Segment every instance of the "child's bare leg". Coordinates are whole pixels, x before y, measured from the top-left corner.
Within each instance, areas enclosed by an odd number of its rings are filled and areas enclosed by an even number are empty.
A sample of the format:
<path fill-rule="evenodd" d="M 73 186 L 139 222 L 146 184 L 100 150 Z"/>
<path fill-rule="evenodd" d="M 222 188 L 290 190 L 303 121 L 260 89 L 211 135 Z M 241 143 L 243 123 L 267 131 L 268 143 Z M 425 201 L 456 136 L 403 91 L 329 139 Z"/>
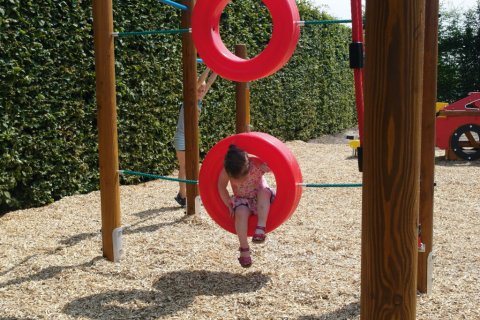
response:
<path fill-rule="evenodd" d="M 240 248 L 249 248 L 248 241 L 248 235 L 247 237 L 248 229 L 248 220 L 250 215 L 250 211 L 248 207 L 244 206 L 240 206 L 235 209 L 235 226 L 240 245 Z M 248 256 L 251 254 L 247 251 L 245 252 L 241 252 L 240 256 Z"/>
<path fill-rule="evenodd" d="M 179 164 L 178 178 L 181 179 L 185 179 L 186 177 L 186 168 L 185 151 L 181 151 L 177 150 L 176 153 Z M 179 193 L 182 198 L 186 198 L 186 184 L 180 181 L 179 186 Z"/>
<path fill-rule="evenodd" d="M 265 188 L 259 191 L 257 195 L 257 209 L 258 221 L 257 226 L 264 227 L 266 226 L 266 224 L 270 207 L 271 192 L 269 189 Z M 266 233 L 265 232 L 265 231 L 261 229 L 256 229 L 255 233 L 260 234 Z"/>

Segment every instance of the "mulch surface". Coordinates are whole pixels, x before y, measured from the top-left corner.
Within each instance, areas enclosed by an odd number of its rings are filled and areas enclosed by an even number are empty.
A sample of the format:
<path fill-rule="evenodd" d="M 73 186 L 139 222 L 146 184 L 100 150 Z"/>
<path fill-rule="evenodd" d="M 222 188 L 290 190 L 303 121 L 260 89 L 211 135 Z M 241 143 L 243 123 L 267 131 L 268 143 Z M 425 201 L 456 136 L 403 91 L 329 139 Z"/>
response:
<path fill-rule="evenodd" d="M 218 227 L 203 210 L 197 215 L 187 217 L 173 200 L 177 190 L 177 183 L 159 180 L 137 185 L 121 187 L 122 224 L 127 226 L 123 236 L 125 253 L 120 263 L 112 263 L 102 258 L 100 202 L 99 192 L 67 197 L 48 206 L 12 212 L 0 217 L 0 319 L 289 319 L 360 319 L 361 188 L 306 188 L 296 211 L 288 221 L 269 234 L 264 245 L 252 245 L 253 267 L 242 269 L 237 260 L 238 244 L 235 236 Z M 446 162 L 438 151 L 436 162 L 436 179 L 434 217 L 433 279 L 432 295 L 417 295 L 417 319 L 480 319 L 480 241 L 479 162 Z M 317 143 L 294 141 L 286 143 L 299 160 L 305 183 L 360 183 L 361 179 L 356 160 L 346 143 L 335 141 L 312 141 Z"/>

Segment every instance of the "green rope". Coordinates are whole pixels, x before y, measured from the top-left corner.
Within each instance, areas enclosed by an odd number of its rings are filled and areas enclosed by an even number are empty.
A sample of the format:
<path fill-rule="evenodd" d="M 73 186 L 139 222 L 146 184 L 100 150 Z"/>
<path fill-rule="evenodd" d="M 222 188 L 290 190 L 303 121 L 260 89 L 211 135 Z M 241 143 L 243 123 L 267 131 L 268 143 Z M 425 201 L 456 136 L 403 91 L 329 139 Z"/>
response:
<path fill-rule="evenodd" d="M 121 175 L 123 174 L 139 176 L 151 178 L 156 179 L 161 179 L 165 180 L 182 182 L 187 183 L 194 184 L 198 184 L 198 180 L 193 180 L 181 179 L 163 176 L 145 173 L 127 170 L 119 170 L 119 174 Z"/>
<path fill-rule="evenodd" d="M 324 188 L 335 187 L 362 187 L 362 184 L 358 183 L 344 184 L 312 184 L 304 183 L 300 184 L 298 184 L 304 187 Z"/>
<path fill-rule="evenodd" d="M 122 174 L 130 175 L 146 177 L 156 179 L 161 179 L 165 180 L 181 182 L 193 184 L 198 184 L 198 181 L 196 180 L 181 179 L 151 174 L 139 172 L 128 170 L 119 170 L 119 174 L 124 175 Z M 304 187 L 322 188 L 339 187 L 362 187 L 362 184 L 358 183 L 344 184 L 316 184 L 302 183 L 297 184 Z"/>
<path fill-rule="evenodd" d="M 186 33 L 190 32 L 190 29 L 166 29 L 164 30 L 154 30 L 148 31 L 128 32 L 114 32 L 113 35 L 116 36 L 120 37 L 131 36 L 144 35 L 165 34 L 171 34 Z"/>
<path fill-rule="evenodd" d="M 308 21 L 303 21 L 303 24 L 306 25 L 320 25 L 335 24 L 346 23 L 350 23 L 353 21 L 351 20 L 306 20 Z"/>

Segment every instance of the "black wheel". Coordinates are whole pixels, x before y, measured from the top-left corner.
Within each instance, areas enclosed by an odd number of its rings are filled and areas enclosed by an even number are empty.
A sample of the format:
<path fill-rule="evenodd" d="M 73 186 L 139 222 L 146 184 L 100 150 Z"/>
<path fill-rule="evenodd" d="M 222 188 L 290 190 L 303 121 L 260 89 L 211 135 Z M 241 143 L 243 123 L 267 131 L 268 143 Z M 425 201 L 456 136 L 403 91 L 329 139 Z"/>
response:
<path fill-rule="evenodd" d="M 456 129 L 452 135 L 450 144 L 451 148 L 456 155 L 460 158 L 466 160 L 475 160 L 480 159 L 480 126 L 475 124 L 466 124 Z"/>

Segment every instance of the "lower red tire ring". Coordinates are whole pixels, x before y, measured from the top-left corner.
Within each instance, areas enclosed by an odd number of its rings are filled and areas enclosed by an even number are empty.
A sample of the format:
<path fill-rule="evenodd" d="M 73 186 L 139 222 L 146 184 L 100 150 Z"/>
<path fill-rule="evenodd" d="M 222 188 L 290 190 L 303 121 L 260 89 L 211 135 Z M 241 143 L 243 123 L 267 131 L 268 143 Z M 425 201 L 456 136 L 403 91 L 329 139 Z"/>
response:
<path fill-rule="evenodd" d="M 270 41 L 265 49 L 259 54 L 251 59 L 247 60 L 238 57 L 226 48 L 221 38 L 219 29 L 220 17 L 223 11 L 230 0 L 197 0 L 192 13 L 192 37 L 199 55 L 208 67 L 224 78 L 239 82 L 246 82 L 256 80 L 273 74 L 286 64 L 294 52 L 299 39 L 300 28 L 297 22 L 300 20 L 298 9 L 294 0 L 261 0 L 269 10 L 272 18 L 273 29 Z"/>
<path fill-rule="evenodd" d="M 199 191 L 205 209 L 212 219 L 221 227 L 231 233 L 236 234 L 234 222 L 234 218 L 230 217 L 228 209 L 222 201 L 219 194 L 217 185 L 220 173 L 223 167 L 223 160 L 230 144 L 234 144 L 248 153 L 259 158 L 269 166 L 275 176 L 276 184 L 276 197 L 270 208 L 265 232 L 270 232 L 278 227 L 292 215 L 300 200 L 302 192 L 302 175 L 298 164 L 292 152 L 278 139 L 265 133 L 253 132 L 233 135 L 220 141 L 209 151 L 204 160 L 199 173 Z M 249 221 L 248 235 L 253 236 L 257 223 L 256 215 L 251 215 Z"/>

